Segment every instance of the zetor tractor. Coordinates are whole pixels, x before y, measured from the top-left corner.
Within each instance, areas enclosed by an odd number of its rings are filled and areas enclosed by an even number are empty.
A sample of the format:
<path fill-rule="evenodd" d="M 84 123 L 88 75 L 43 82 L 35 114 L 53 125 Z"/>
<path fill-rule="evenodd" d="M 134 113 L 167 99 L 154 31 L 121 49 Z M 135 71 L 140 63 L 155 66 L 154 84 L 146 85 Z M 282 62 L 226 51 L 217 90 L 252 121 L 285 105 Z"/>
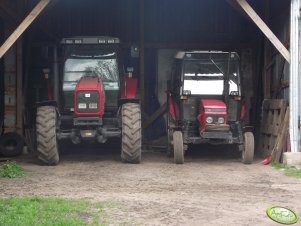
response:
<path fill-rule="evenodd" d="M 48 83 L 48 100 L 37 103 L 36 127 L 37 139 L 37 150 L 38 158 L 44 163 L 48 165 L 56 165 L 59 161 L 58 141 L 64 139 L 70 139 L 74 144 L 78 144 L 82 141 L 104 143 L 109 139 L 115 137 L 121 138 L 121 157 L 124 162 L 133 163 L 140 163 L 141 159 L 141 114 L 139 100 L 136 95 L 137 85 L 137 80 L 132 78 L 132 69 L 125 77 L 123 73 L 123 68 L 119 59 L 119 39 L 108 37 L 77 37 L 63 39 L 61 42 L 60 54 L 61 52 L 60 64 L 58 63 L 57 48 L 54 52 L 54 69 L 52 78 Z"/>
<path fill-rule="evenodd" d="M 174 155 L 174 160 L 176 164 L 184 164 L 184 154 L 187 149 L 189 144 L 209 143 L 214 144 L 237 144 L 242 154 L 242 162 L 246 164 L 252 163 L 254 152 L 254 137 L 252 132 L 248 131 L 251 128 L 244 125 L 244 119 L 246 111 L 245 103 L 241 94 L 241 88 L 238 53 L 232 52 L 224 52 L 193 51 L 189 52 L 178 52 L 175 57 L 176 65 L 172 78 L 168 94 L 168 115 L 167 119 L 168 143 L 168 155 Z"/>

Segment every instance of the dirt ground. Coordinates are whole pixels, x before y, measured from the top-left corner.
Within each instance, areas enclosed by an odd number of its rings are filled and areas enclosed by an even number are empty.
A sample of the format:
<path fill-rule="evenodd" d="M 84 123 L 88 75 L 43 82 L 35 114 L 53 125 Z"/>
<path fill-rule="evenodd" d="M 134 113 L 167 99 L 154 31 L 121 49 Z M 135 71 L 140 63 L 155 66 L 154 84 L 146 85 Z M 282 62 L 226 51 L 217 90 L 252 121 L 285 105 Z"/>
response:
<path fill-rule="evenodd" d="M 196 147 L 186 157 L 184 165 L 173 165 L 173 160 L 166 157 L 165 153 L 159 152 L 143 152 L 143 163 L 138 165 L 124 164 L 120 161 L 118 148 L 84 147 L 72 147 L 62 147 L 61 160 L 60 165 L 48 167 L 38 165 L 33 153 L 16 159 L 28 173 L 27 178 L 13 179 L 0 179 L 0 195 L 4 197 L 15 195 L 33 195 L 52 196 L 79 199 L 86 199 L 98 201 L 107 201 L 113 204 L 111 208 L 106 209 L 110 225 L 247 225 L 279 225 L 268 218 L 265 212 L 267 208 L 273 205 L 288 206 L 301 215 L 301 180 L 284 176 L 281 171 L 260 164 L 258 158 L 253 165 L 243 165 L 239 160 L 239 156 L 227 147 L 216 147 L 204 146 Z"/>

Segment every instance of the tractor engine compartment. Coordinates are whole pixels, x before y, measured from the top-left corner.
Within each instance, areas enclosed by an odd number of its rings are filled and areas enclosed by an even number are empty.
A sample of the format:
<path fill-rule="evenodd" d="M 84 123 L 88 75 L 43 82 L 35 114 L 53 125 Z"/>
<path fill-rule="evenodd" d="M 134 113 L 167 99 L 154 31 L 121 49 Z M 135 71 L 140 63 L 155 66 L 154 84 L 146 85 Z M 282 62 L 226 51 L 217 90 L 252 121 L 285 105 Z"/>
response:
<path fill-rule="evenodd" d="M 74 121 L 74 125 L 85 125 L 84 121 L 88 125 L 94 125 L 93 122 L 95 117 L 99 117 L 101 119 L 104 114 L 104 104 L 105 100 L 104 95 L 104 90 L 102 81 L 98 77 L 94 76 L 83 76 L 79 81 L 76 86 L 74 93 L 74 114 L 75 116 Z M 92 117 L 91 123 L 89 123 L 89 118 Z M 80 123 L 83 118 L 84 123 Z M 101 122 L 100 126 L 103 123 Z M 100 124 L 95 124 L 98 125 Z"/>
<path fill-rule="evenodd" d="M 199 129 L 202 134 L 202 132 L 219 131 L 229 131 L 228 118 L 227 107 L 224 101 L 215 99 L 209 100 L 211 99 L 201 99 L 199 103 L 199 114 L 197 118 L 199 122 Z"/>
<path fill-rule="evenodd" d="M 87 75 L 82 77 L 78 82 L 75 89 L 74 94 L 74 109 L 73 128 L 70 136 L 71 140 L 74 144 L 78 144 L 82 141 L 95 141 L 95 140 L 99 143 L 104 143 L 110 137 L 116 137 L 120 136 L 120 129 L 117 127 L 115 128 L 111 126 L 109 127 L 105 126 L 103 122 L 105 99 L 105 94 L 103 84 L 100 78 L 96 76 Z"/>

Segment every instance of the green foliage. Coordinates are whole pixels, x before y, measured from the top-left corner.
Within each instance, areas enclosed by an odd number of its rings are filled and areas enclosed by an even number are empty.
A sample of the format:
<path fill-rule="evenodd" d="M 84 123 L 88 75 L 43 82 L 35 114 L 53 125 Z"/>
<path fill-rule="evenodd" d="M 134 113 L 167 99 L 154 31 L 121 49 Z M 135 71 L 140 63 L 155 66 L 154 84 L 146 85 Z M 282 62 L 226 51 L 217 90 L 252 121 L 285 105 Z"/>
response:
<path fill-rule="evenodd" d="M 80 200 L 70 200 L 58 198 L 43 198 L 35 196 L 36 197 L 12 197 L 4 199 L 0 197 L 0 225 L 11 226 L 87 226 L 96 226 L 105 225 L 104 221 L 105 213 L 103 209 L 105 205 L 103 204 L 96 204 L 88 201 Z"/>
<path fill-rule="evenodd" d="M 279 163 L 273 161 L 270 165 L 275 168 L 281 170 L 283 170 L 285 175 L 288 176 L 297 178 L 301 178 L 301 170 L 298 169 L 294 167 L 291 167 L 285 164 Z"/>
<path fill-rule="evenodd" d="M 25 176 L 26 175 L 24 171 L 20 166 L 13 162 L 8 161 L 1 165 L 0 166 L 0 177 L 12 178 L 21 177 Z"/>

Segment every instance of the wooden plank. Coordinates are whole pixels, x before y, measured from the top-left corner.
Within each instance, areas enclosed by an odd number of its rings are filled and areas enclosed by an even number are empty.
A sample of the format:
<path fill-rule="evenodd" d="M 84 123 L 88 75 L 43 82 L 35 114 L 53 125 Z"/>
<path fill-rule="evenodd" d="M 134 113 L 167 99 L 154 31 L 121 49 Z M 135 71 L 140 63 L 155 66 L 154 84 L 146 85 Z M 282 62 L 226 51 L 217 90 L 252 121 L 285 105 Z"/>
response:
<path fill-rule="evenodd" d="M 167 108 L 167 103 L 164 104 L 154 113 L 148 118 L 143 125 L 143 128 L 146 128 L 154 122 L 158 117 L 164 113 L 165 113 L 165 112 Z"/>
<path fill-rule="evenodd" d="M 258 27 L 271 42 L 275 47 L 281 54 L 286 60 L 289 64 L 290 62 L 290 53 L 287 49 L 282 43 L 274 34 L 265 23 L 257 14 L 253 9 L 248 3 L 246 0 L 236 0 L 238 3 L 242 8 L 248 15 Z"/>
<path fill-rule="evenodd" d="M 4 43 L 0 48 L 0 58 L 4 57 L 3 56 L 7 51 L 16 41 L 30 25 L 38 16 L 48 4 L 51 0 L 41 0 L 31 12 L 23 21 L 17 28 Z"/>
<path fill-rule="evenodd" d="M 1 10 L 3 10 L 5 14 L 4 16 L 8 18 L 5 19 L 7 20 L 11 23 L 15 24 L 19 24 L 21 20 L 21 19 L 20 15 L 16 14 L 14 10 L 7 4 L 7 0 L 0 0 L 0 6 Z M 40 24 L 38 24 L 36 25 L 39 30 L 51 38 L 55 40 L 57 40 L 57 37 L 53 34 L 55 33 L 51 31 L 50 32 L 48 27 L 46 28 L 42 25 Z M 48 7 L 47 6 L 47 10 L 49 10 L 53 7 L 54 7 L 58 0 L 52 0 Z"/>
<path fill-rule="evenodd" d="M 288 101 L 282 99 L 278 100 L 272 99 L 274 100 L 268 99 L 270 100 L 264 100 L 263 105 L 262 119 L 260 131 L 260 140 L 259 144 L 260 150 L 263 155 L 264 156 L 273 153 L 273 149 L 274 150 L 277 143 L 277 139 L 282 128 L 282 124 L 284 120 L 285 116 L 286 109 L 288 105 Z"/>
<path fill-rule="evenodd" d="M 284 149 L 286 149 L 286 144 L 285 142 L 287 137 L 289 124 L 289 107 L 287 107 L 284 119 L 281 125 L 281 128 L 279 136 L 278 135 L 276 144 L 275 149 L 273 152 L 274 156 L 273 156 L 275 161 L 278 162 L 280 161 L 281 155 Z"/>

